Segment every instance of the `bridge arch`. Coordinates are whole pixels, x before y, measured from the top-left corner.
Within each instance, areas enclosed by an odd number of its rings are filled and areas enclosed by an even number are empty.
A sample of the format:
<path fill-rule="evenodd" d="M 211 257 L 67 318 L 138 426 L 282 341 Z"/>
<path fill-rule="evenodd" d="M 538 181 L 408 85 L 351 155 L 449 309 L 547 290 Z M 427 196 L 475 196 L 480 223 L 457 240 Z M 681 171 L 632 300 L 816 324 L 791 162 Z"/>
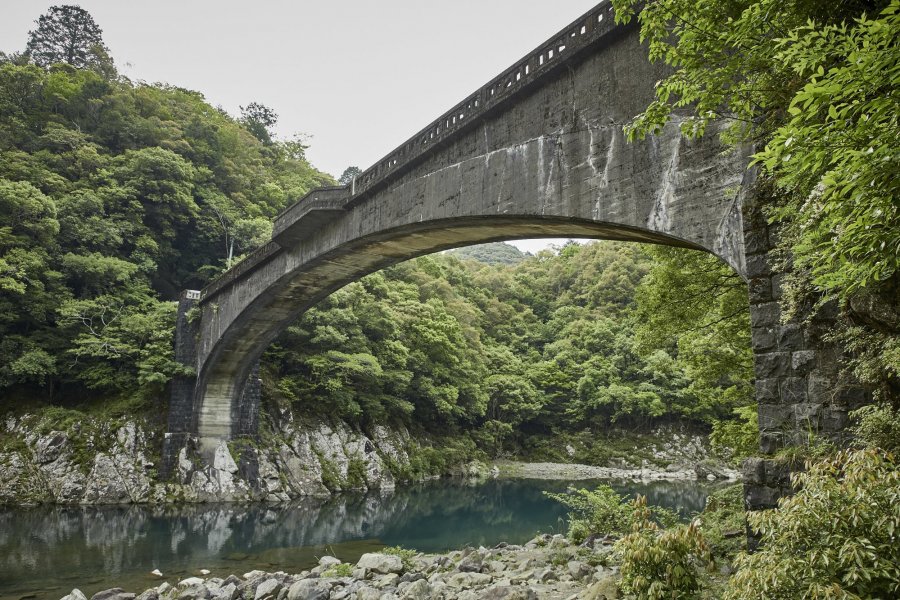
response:
<path fill-rule="evenodd" d="M 163 465 L 174 464 L 173 452 L 195 436 L 208 459 L 220 443 L 236 435 L 254 434 L 259 385 L 252 368 L 267 345 L 299 314 L 344 285 L 386 266 L 428 253 L 469 244 L 526 237 L 581 237 L 647 242 L 703 249 L 720 257 L 748 281 L 763 451 L 769 451 L 804 436 L 810 424 L 836 438 L 844 434 L 847 410 L 861 401 L 858 390 L 833 394 L 827 389 L 837 369 L 833 351 L 794 325 L 780 323 L 778 276 L 772 272 L 767 258 L 772 236 L 749 201 L 752 178 L 746 150 L 725 150 L 713 134 L 693 141 L 681 135 L 679 116 L 656 135 L 639 142 L 627 142 L 622 127 L 653 100 L 655 85 L 666 73 L 648 62 L 636 26 L 616 26 L 606 1 L 577 20 L 401 145 L 347 186 L 315 190 L 283 212 L 275 221 L 272 240 L 205 288 L 182 300 L 176 343 L 176 358 L 195 368 L 196 377 L 179 377 L 173 388 Z M 200 319 L 188 324 L 186 309 L 196 303 Z"/>

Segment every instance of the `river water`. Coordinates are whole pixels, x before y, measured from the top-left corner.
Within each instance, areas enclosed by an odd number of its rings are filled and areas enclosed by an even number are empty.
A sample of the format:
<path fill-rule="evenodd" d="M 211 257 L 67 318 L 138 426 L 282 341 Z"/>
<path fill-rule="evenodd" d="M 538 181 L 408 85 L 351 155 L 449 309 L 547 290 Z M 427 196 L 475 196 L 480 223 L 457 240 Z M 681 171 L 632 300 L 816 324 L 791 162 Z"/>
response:
<path fill-rule="evenodd" d="M 171 583 L 205 569 L 221 577 L 256 570 L 297 572 L 315 565 L 318 557 L 329 554 L 353 563 L 362 553 L 397 545 L 426 552 L 441 552 L 467 545 L 491 546 L 500 542 L 523 543 L 538 533 L 565 532 L 565 508 L 543 495 L 543 491 L 564 491 L 571 482 L 501 479 L 472 484 L 447 479 L 398 489 L 392 493 L 358 495 L 346 494 L 326 499 L 306 499 L 288 504 L 229 504 L 172 506 L 58 507 L 0 510 L 0 600 L 32 598 L 57 600 L 76 586 L 88 595 L 115 586 L 138 592 L 167 580 Z M 623 494 L 646 494 L 649 502 L 677 510 L 685 518 L 702 509 L 711 486 L 700 482 L 656 482 L 607 482 Z M 578 481 L 577 487 L 592 487 L 601 481 Z M 154 568 L 163 572 L 163 579 L 150 574 Z"/>

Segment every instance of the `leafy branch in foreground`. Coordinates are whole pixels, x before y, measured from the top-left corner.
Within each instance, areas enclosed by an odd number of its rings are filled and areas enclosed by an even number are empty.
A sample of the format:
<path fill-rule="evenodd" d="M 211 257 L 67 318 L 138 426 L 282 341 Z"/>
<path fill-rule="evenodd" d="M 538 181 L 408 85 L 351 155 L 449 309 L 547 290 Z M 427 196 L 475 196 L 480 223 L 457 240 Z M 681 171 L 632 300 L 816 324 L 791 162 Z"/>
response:
<path fill-rule="evenodd" d="M 741 554 L 736 563 L 738 570 L 729 581 L 726 600 L 816 598 L 896 598 L 900 592 L 900 469 L 893 455 L 877 449 L 840 452 L 831 458 L 810 465 L 808 472 L 793 475 L 797 494 L 781 500 L 777 510 L 748 513 L 749 525 L 761 535 L 761 549 L 754 554 Z"/>

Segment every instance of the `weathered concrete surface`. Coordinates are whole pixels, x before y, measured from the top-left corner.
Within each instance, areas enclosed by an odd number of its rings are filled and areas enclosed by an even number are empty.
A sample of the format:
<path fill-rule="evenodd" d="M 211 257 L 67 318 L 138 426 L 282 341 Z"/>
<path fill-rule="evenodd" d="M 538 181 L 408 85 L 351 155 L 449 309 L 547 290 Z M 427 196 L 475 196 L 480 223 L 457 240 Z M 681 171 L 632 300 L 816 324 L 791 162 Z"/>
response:
<path fill-rule="evenodd" d="M 206 289 L 202 298 L 197 363 L 196 426 L 206 448 L 214 448 L 218 440 L 229 435 L 232 425 L 229 415 L 252 365 L 275 336 L 301 313 L 340 287 L 373 271 L 416 256 L 473 243 L 528 237 L 585 237 L 661 243 L 710 250 L 741 272 L 745 271 L 740 200 L 747 158 L 737 151 L 725 154 L 713 135 L 696 141 L 683 138 L 675 121 L 658 136 L 636 143 L 627 143 L 621 127 L 653 98 L 653 85 L 663 74 L 648 62 L 635 28 L 619 33 L 530 92 L 449 142 L 377 192 L 345 204 L 345 209 L 282 248 L 273 243 L 259 251 L 252 267 Z"/>

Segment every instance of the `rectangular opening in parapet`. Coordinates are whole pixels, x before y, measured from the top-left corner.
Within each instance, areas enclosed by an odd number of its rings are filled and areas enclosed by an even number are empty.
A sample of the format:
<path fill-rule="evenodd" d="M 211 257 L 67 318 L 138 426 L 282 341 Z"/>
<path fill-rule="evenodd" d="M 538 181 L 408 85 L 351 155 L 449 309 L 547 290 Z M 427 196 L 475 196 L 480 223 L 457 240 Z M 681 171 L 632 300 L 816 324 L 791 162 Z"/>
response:
<path fill-rule="evenodd" d="M 580 30 L 580 34 L 583 35 L 586 33 L 586 26 L 582 26 Z"/>
<path fill-rule="evenodd" d="M 554 50 L 552 49 L 550 49 L 548 53 L 548 59 L 552 59 L 554 55 Z"/>
<path fill-rule="evenodd" d="M 566 49 L 566 45 L 560 45 L 559 48 L 559 52 L 561 53 Z"/>
<path fill-rule="evenodd" d="M 531 66 L 527 65 L 525 67 L 525 74 L 528 75 L 530 71 L 530 67 Z"/>
<path fill-rule="evenodd" d="M 602 22 L 602 21 L 605 15 L 601 14 L 599 15 L 597 20 L 598 22 Z"/>
<path fill-rule="evenodd" d="M 516 75 L 516 81 L 522 80 L 521 79 L 522 73 L 520 72 L 519 71 Z"/>

